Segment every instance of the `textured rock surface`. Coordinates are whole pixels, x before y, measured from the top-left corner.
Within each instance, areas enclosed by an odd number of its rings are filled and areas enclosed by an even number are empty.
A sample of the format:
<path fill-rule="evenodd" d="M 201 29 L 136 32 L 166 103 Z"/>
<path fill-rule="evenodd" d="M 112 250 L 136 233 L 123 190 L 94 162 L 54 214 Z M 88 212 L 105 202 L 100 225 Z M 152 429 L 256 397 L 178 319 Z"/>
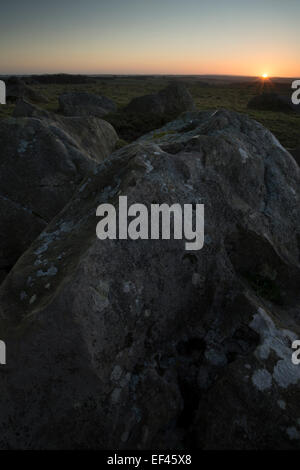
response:
<path fill-rule="evenodd" d="M 169 86 L 157 93 L 134 98 L 125 109 L 125 111 L 131 114 L 140 114 L 166 115 L 175 117 L 181 113 L 187 111 L 191 111 L 195 109 L 195 105 L 192 96 L 186 87 L 180 83 L 171 83 Z"/>
<path fill-rule="evenodd" d="M 265 128 L 243 115 L 221 110 L 214 113 L 189 113 L 139 142 L 123 148 L 99 165 L 80 187 L 64 210 L 57 215 L 19 260 L 0 288 L 0 331 L 9 351 L 8 366 L 0 371 L 0 447 L 5 448 L 176 448 L 193 445 L 203 448 L 300 448 L 299 368 L 291 363 L 291 340 L 299 335 L 299 169 L 292 157 Z M 127 195 L 129 203 L 205 203 L 205 246 L 200 252 L 186 252 L 183 240 L 113 240 L 99 241 L 96 237 L 96 208 L 100 202 L 116 203 L 120 194 Z"/>
<path fill-rule="evenodd" d="M 109 123 L 95 118 L 57 118 L 28 104 L 38 116 L 48 117 L 49 119 L 42 119 L 29 118 L 19 119 L 9 118 L 1 121 L 0 129 L 1 151 L 0 174 L 0 217 L 1 221 L 0 244 L 0 280 L 39 233 L 57 213 L 61 210 L 71 197 L 77 186 L 86 175 L 87 171 L 92 170 L 97 162 L 101 161 L 113 151 L 117 138 L 115 131 Z"/>
<path fill-rule="evenodd" d="M 13 117 L 28 117 L 45 118 L 50 119 L 52 114 L 47 111 L 36 106 L 22 98 L 19 98 L 16 103 L 13 113 Z"/>
<path fill-rule="evenodd" d="M 59 109 L 61 113 L 67 116 L 91 116 L 102 117 L 111 112 L 115 111 L 116 107 L 115 103 L 111 100 L 103 96 L 100 96 L 84 92 L 77 92 L 72 93 L 65 93 L 59 96 Z"/>

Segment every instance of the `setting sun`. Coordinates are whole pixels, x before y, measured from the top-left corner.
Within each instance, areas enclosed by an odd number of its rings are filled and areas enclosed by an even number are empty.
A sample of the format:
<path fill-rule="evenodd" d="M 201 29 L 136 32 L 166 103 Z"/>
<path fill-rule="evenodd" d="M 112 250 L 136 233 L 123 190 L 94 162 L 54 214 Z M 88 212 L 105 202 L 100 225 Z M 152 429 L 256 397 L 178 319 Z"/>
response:
<path fill-rule="evenodd" d="M 262 78 L 265 79 L 269 78 L 268 77 L 268 75 L 269 74 L 266 73 L 262 74 Z"/>

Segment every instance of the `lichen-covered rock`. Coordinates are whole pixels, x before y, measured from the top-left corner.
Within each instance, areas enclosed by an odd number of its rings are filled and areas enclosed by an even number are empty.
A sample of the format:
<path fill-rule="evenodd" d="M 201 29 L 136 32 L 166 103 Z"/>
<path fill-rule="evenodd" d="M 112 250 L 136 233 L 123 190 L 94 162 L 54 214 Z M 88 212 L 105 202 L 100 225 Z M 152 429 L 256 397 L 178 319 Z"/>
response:
<path fill-rule="evenodd" d="M 163 115 L 171 116 L 175 117 L 183 112 L 195 110 L 195 105 L 192 97 L 188 89 L 181 83 L 174 82 L 167 87 L 157 93 L 134 98 L 126 107 L 124 110 L 130 114 L 138 114 L 147 115 L 152 114 L 156 116 Z"/>
<path fill-rule="evenodd" d="M 207 113 L 189 113 L 139 142 L 123 148 L 101 163 L 76 191 L 71 201 L 51 222 L 19 260 L 0 288 L 0 332 L 7 345 L 8 362 L 0 383 L 0 447 L 5 448 L 178 448 L 193 446 L 204 448 L 300 448 L 299 368 L 291 363 L 291 341 L 299 336 L 299 230 L 299 168 L 291 156 L 265 128 L 243 115 L 221 110 Z M 119 195 L 127 195 L 129 203 L 205 203 L 205 244 L 201 251 L 185 251 L 185 240 L 99 240 L 96 236 L 96 207 L 103 202 L 117 203 Z"/>
<path fill-rule="evenodd" d="M 67 116 L 91 116 L 102 117 L 111 112 L 116 111 L 116 106 L 114 102 L 106 97 L 93 94 L 85 92 L 72 92 L 70 93 L 65 93 L 59 96 L 59 111 L 63 114 Z"/>
<path fill-rule="evenodd" d="M 46 119 L 26 118 L 19 119 L 11 118 L 1 120 L 0 127 L 1 152 L 0 171 L 0 218 L 1 222 L 0 243 L 0 281 L 20 256 L 41 231 L 57 213 L 61 210 L 71 197 L 77 186 L 86 175 L 90 171 L 113 151 L 118 136 L 110 124 L 96 118 L 56 118 L 45 112 L 37 110 L 33 107 L 33 114 Z"/>

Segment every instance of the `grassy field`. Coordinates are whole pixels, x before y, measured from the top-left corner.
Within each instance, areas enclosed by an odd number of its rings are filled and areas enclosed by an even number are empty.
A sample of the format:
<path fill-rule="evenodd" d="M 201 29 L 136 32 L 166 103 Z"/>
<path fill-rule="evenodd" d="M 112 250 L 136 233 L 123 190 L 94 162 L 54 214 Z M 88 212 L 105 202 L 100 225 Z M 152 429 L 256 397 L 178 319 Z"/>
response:
<path fill-rule="evenodd" d="M 247 110 L 247 104 L 251 98 L 259 93 L 259 84 L 253 83 L 247 84 L 240 82 L 232 83 L 216 82 L 212 83 L 200 81 L 195 78 L 184 78 L 199 110 L 207 110 L 219 108 L 225 108 L 247 114 L 258 121 L 271 130 L 283 145 L 288 148 L 300 147 L 300 114 L 281 112 Z M 84 91 L 106 96 L 114 100 L 120 109 L 129 103 L 132 98 L 157 91 L 165 87 L 169 83 L 170 77 L 114 77 L 110 78 L 100 78 L 91 83 L 73 85 L 43 84 L 34 85 L 35 89 L 47 97 L 48 103 L 40 106 L 49 111 L 58 111 L 58 98 L 61 93 L 72 91 Z M 106 118 L 117 128 L 130 124 L 125 122 L 126 116 L 122 116 L 123 123 L 118 122 L 119 116 L 115 114 Z M 12 114 L 15 105 L 0 106 L 0 117 L 5 117 Z M 152 124 L 148 122 L 144 124 L 146 132 Z M 283 93 L 288 93 L 291 87 L 287 86 Z M 127 140 L 131 140 L 129 131 Z M 134 128 L 136 123 L 130 123 Z"/>

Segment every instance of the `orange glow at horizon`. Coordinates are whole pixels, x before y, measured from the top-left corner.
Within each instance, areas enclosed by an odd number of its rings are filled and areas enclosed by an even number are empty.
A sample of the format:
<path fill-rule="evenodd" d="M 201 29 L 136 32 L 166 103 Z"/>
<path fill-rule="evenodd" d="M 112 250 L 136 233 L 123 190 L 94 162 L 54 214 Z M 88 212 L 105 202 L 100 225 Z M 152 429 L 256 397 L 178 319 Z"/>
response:
<path fill-rule="evenodd" d="M 130 48 L 118 41 L 109 43 L 87 40 L 81 44 L 65 43 L 61 48 L 58 39 L 50 45 L 33 44 L 31 40 L 22 54 L 9 48 L 3 51 L 1 62 L 1 73 L 60 73 L 105 74 L 134 74 L 223 75 L 228 75 L 260 77 L 265 80 L 271 77 L 300 77 L 299 61 L 295 61 L 293 53 L 288 53 L 284 50 L 275 50 L 270 47 L 260 52 L 255 49 L 237 46 L 234 52 L 229 48 L 223 48 L 222 53 L 216 49 L 212 55 L 207 49 L 199 49 L 197 45 L 188 48 L 184 46 L 174 48 L 168 42 L 165 46 L 153 44 L 142 45 L 130 43 Z M 258 70 L 268 70 L 268 72 L 257 73 Z"/>
<path fill-rule="evenodd" d="M 3 73 L 60 73 L 105 74 L 141 74 L 216 75 L 259 76 L 264 80 L 274 77 L 300 77 L 300 69 L 292 57 L 284 57 L 280 54 L 274 54 L 268 65 L 268 73 L 257 74 L 262 62 L 265 62 L 265 57 L 253 57 L 251 52 L 246 56 L 239 51 L 233 56 L 213 57 L 204 51 L 200 53 L 194 50 L 184 55 L 182 50 L 179 56 L 178 51 L 166 50 L 147 50 L 146 59 L 144 51 L 131 49 L 130 53 L 122 48 L 111 45 L 107 49 L 105 54 L 101 54 L 98 47 L 88 47 L 89 54 L 84 50 L 66 45 L 63 49 L 55 48 L 41 51 L 30 48 L 21 56 L 17 54 L 4 57 L 2 64 Z"/>

